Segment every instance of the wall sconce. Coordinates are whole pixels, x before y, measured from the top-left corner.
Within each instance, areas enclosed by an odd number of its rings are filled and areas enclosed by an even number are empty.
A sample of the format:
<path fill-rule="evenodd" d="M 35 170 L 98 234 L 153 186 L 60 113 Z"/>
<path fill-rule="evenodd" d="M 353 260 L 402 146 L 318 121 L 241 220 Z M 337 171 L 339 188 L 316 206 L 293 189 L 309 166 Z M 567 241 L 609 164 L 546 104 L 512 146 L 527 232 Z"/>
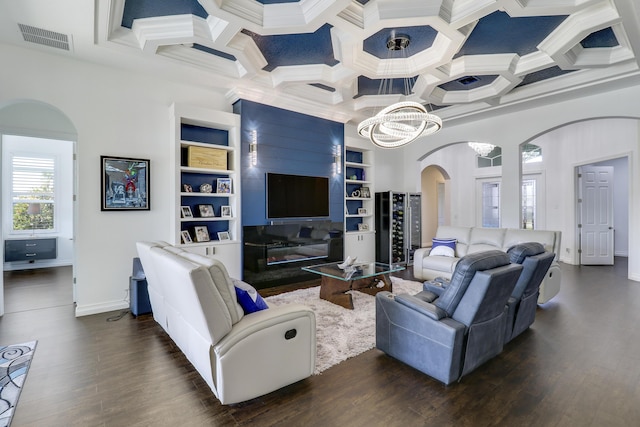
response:
<path fill-rule="evenodd" d="M 337 145 L 335 146 L 334 147 L 334 154 L 333 158 L 334 162 L 334 175 L 336 175 L 341 174 L 342 164 L 342 149 L 341 145 Z"/>
<path fill-rule="evenodd" d="M 251 131 L 251 141 L 249 145 L 249 149 L 250 163 L 251 166 L 256 166 L 257 164 L 257 132 L 255 129 Z"/>

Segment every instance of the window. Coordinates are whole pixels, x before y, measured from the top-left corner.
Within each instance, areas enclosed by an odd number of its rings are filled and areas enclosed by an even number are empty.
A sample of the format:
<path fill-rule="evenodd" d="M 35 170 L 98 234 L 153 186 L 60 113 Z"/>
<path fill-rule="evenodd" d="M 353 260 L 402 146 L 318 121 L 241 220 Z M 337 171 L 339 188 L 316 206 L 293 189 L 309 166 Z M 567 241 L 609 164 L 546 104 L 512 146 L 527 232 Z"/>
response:
<path fill-rule="evenodd" d="M 527 144 L 522 145 L 522 161 L 524 164 L 533 163 L 539 163 L 543 161 L 542 154 L 542 148 L 534 144 Z"/>
<path fill-rule="evenodd" d="M 477 164 L 477 168 L 482 168 L 500 166 L 502 165 L 502 160 L 501 147 L 497 146 L 489 153 L 485 156 L 477 156 L 476 158 Z"/>
<path fill-rule="evenodd" d="M 11 230 L 17 232 L 26 231 L 55 231 L 55 174 L 56 160 L 53 155 L 22 154 L 11 154 L 11 201 L 13 222 Z"/>
<path fill-rule="evenodd" d="M 482 182 L 482 206 L 481 210 L 482 214 L 482 227 L 496 228 L 500 227 L 500 182 Z"/>
<path fill-rule="evenodd" d="M 522 181 L 522 229 L 535 229 L 536 219 L 536 179 L 526 179 Z"/>

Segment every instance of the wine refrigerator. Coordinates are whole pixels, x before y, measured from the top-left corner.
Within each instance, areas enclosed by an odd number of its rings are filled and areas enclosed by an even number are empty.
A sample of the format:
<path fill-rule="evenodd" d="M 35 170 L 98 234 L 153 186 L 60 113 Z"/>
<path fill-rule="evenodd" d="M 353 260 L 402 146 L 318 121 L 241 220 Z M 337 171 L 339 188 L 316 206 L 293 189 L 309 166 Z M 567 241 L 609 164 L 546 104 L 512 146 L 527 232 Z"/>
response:
<path fill-rule="evenodd" d="M 413 259 L 413 253 L 421 246 L 421 194 L 389 191 L 375 193 L 376 249 L 376 262 L 392 264 L 409 264 Z"/>

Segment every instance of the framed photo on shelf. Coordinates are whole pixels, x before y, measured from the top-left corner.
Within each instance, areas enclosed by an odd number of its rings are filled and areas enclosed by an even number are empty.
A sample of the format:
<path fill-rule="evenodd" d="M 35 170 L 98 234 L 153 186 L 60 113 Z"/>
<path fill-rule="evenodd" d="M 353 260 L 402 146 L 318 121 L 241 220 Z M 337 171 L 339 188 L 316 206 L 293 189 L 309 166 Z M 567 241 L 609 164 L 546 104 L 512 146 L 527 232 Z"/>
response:
<path fill-rule="evenodd" d="M 181 239 L 183 244 L 189 244 L 193 242 L 188 230 L 182 230 L 181 233 Z"/>
<path fill-rule="evenodd" d="M 367 215 L 368 213 L 366 208 L 358 208 L 357 211 L 358 215 Z"/>
<path fill-rule="evenodd" d="M 149 173 L 150 167 L 150 160 L 146 159 L 141 159 L 105 156 L 101 156 L 101 211 L 150 210 L 150 203 L 149 199 L 150 189 Z"/>
<path fill-rule="evenodd" d="M 232 217 L 231 206 L 225 205 L 223 206 L 221 206 L 221 217 Z"/>
<path fill-rule="evenodd" d="M 223 232 L 219 232 L 217 233 L 219 241 L 230 240 L 231 240 L 230 233 L 227 231 Z"/>
<path fill-rule="evenodd" d="M 217 193 L 229 193 L 233 192 L 231 187 L 232 183 L 231 178 L 219 178 L 216 180 L 217 188 Z"/>
<path fill-rule="evenodd" d="M 181 217 L 184 218 L 193 218 L 193 214 L 190 206 L 181 206 Z"/>
<path fill-rule="evenodd" d="M 206 242 L 210 241 L 210 238 L 207 226 L 196 226 L 195 228 L 194 226 L 195 241 L 198 242 Z"/>
<path fill-rule="evenodd" d="M 358 226 L 358 231 L 368 231 L 369 229 L 369 228 L 368 224 L 364 223 L 359 223 Z"/>
<path fill-rule="evenodd" d="M 369 187 L 361 187 L 360 190 L 360 197 L 363 198 L 370 198 L 370 192 Z"/>
<path fill-rule="evenodd" d="M 200 217 L 214 217 L 215 215 L 213 207 L 211 204 L 200 204 L 202 205 L 198 205 Z"/>
<path fill-rule="evenodd" d="M 183 191 L 186 192 L 190 193 L 193 192 L 193 189 L 191 185 L 189 184 L 183 184 Z"/>

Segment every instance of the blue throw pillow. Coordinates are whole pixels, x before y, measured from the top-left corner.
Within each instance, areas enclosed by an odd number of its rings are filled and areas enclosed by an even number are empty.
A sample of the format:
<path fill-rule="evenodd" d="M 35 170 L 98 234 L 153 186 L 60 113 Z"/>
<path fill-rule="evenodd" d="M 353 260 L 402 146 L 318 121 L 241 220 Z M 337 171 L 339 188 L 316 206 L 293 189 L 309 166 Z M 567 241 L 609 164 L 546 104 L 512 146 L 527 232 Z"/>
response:
<path fill-rule="evenodd" d="M 246 314 L 248 314 L 270 308 L 269 307 L 264 300 L 252 286 L 244 282 L 237 281 L 234 285 L 237 299 L 238 302 Z"/>
<path fill-rule="evenodd" d="M 311 233 L 313 229 L 312 227 L 301 227 L 299 232 L 298 235 L 299 238 L 309 238 L 311 237 Z"/>
<path fill-rule="evenodd" d="M 432 248 L 429 254 L 430 256 L 434 256 L 438 255 L 443 256 L 454 257 L 456 247 L 457 239 L 443 238 L 432 238 Z"/>

